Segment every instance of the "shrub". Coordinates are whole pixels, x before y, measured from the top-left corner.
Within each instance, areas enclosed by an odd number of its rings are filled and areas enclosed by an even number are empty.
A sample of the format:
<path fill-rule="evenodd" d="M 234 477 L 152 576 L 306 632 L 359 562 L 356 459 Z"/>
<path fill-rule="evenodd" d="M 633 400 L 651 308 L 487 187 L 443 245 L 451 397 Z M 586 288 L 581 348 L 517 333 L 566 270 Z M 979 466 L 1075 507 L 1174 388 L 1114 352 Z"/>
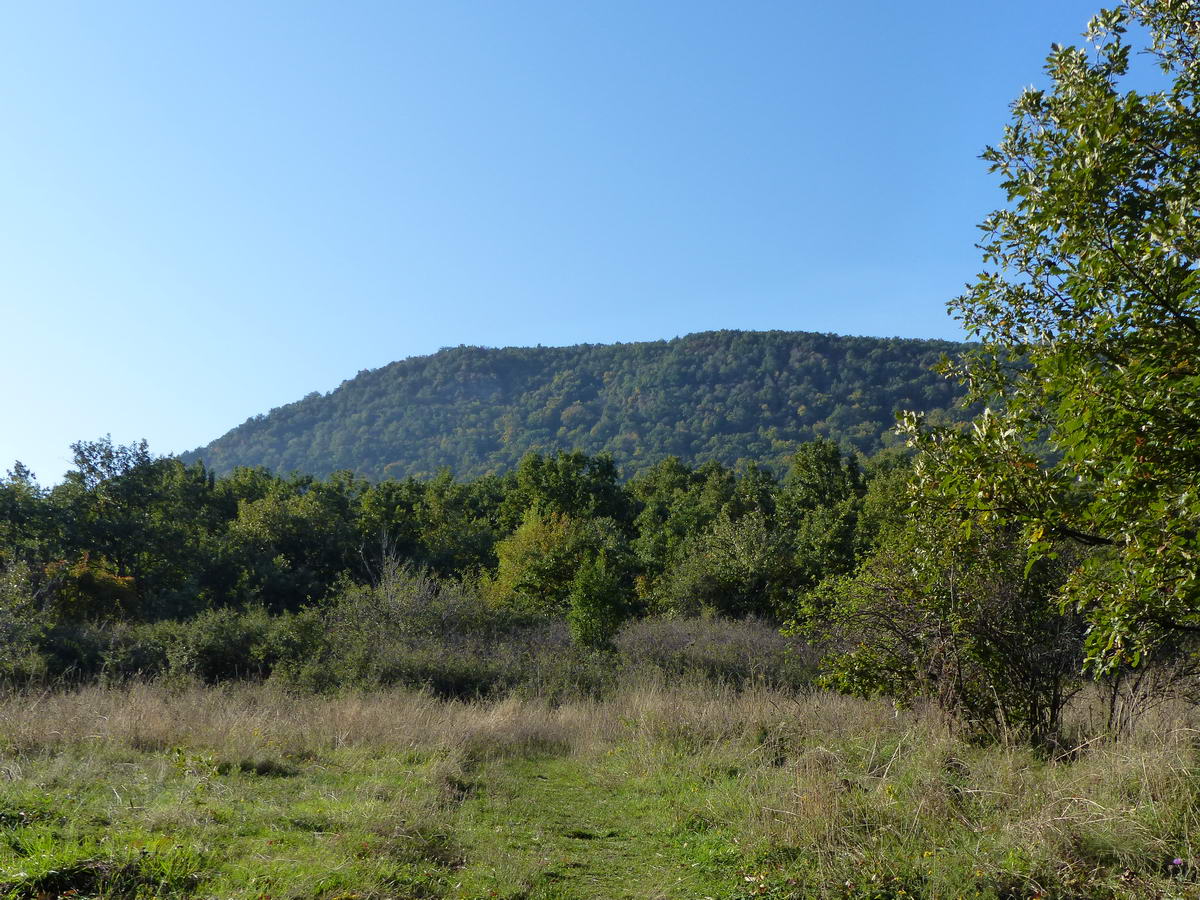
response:
<path fill-rule="evenodd" d="M 629 622 L 616 637 L 615 643 L 622 666 L 629 669 L 652 669 L 668 677 L 694 677 L 717 681 L 736 687 L 759 684 L 788 689 L 802 689 L 812 684 L 817 668 L 817 653 L 799 638 L 782 636 L 777 629 L 760 619 L 733 620 L 717 618 L 665 618 Z"/>
<path fill-rule="evenodd" d="M 268 674 L 265 653 L 271 622 L 269 614 L 260 606 L 239 611 L 229 608 L 208 610 L 191 619 L 165 626 L 169 669 L 175 673 L 192 675 L 207 682 L 249 677 L 263 677 Z"/>
<path fill-rule="evenodd" d="M 582 563 L 573 580 L 568 598 L 567 622 L 573 641 L 580 646 L 592 649 L 608 648 L 626 615 L 627 603 L 620 577 L 609 565 L 606 554 L 602 551 L 599 555 L 589 558 Z"/>
<path fill-rule="evenodd" d="M 108 624 L 103 630 L 97 629 L 97 637 L 102 638 L 101 670 L 104 675 L 117 680 L 142 677 L 153 677 L 164 673 L 168 670 L 170 662 L 169 650 L 176 630 L 176 623 L 166 622 L 139 624 L 117 623 Z"/>
<path fill-rule="evenodd" d="M 1029 567 L 1011 531 L 979 527 L 966 534 L 943 511 L 924 509 L 910 523 L 887 536 L 854 577 L 827 579 L 809 607 L 827 613 L 822 629 L 833 650 L 824 659 L 828 682 L 847 692 L 864 696 L 884 695 L 906 703 L 919 695 L 931 698 L 974 733 L 996 735 L 1017 730 L 1036 742 L 1056 740 L 1062 709 L 1081 683 L 1083 628 L 1078 614 L 1060 610 L 1055 595 L 1069 566 L 1068 559 L 1043 560 Z"/>
<path fill-rule="evenodd" d="M 46 618 L 41 612 L 28 565 L 14 561 L 0 569 L 0 677 L 7 680 L 28 681 L 45 673 L 47 663 L 38 650 L 38 642 L 46 628 Z"/>

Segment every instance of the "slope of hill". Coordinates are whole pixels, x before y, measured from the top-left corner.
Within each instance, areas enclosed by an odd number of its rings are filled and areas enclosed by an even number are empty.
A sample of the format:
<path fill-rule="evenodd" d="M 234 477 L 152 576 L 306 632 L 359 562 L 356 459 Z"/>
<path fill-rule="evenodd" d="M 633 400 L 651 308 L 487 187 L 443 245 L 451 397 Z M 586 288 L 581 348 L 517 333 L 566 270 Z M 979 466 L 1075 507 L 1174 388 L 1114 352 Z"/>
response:
<path fill-rule="evenodd" d="M 959 353 L 964 345 L 942 341 L 848 337 L 816 333 L 716 331 L 658 342 L 501 349 L 464 346 L 362 372 L 325 396 L 318 393 L 251 419 L 206 446 L 182 455 L 186 462 L 201 459 L 221 473 L 240 465 L 260 465 L 283 472 L 296 470 L 322 476 L 344 468 L 374 478 L 430 475 L 447 466 L 460 479 L 506 470 L 531 449 L 581 449 L 588 453 L 609 452 L 628 474 L 672 454 L 692 463 L 712 459 L 731 464 L 744 458 L 773 464 L 800 442 L 823 436 L 869 453 L 891 442 L 895 410 L 949 411 L 960 394 L 959 387 L 929 370 L 941 355 Z"/>

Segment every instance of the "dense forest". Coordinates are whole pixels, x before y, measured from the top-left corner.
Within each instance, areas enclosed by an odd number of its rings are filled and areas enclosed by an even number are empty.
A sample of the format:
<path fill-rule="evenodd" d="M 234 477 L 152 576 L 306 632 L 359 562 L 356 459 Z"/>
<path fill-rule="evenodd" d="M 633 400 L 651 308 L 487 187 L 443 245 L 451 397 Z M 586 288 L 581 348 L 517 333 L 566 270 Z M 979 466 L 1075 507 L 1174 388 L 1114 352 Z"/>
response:
<path fill-rule="evenodd" d="M 862 468 L 826 440 L 802 445 L 782 479 L 753 464 L 734 471 L 712 461 L 693 468 L 671 457 L 625 483 L 609 456 L 528 453 L 513 472 L 461 482 L 449 477 L 369 482 L 344 471 L 323 479 L 242 468 L 220 477 L 201 464 L 151 456 L 145 445 L 118 446 L 105 439 L 74 444 L 75 465 L 61 485 L 44 490 L 19 465 L 0 482 L 0 564 L 5 577 L 0 607 L 0 674 L 16 677 L 90 677 L 101 672 L 148 675 L 180 668 L 211 678 L 271 672 L 280 661 L 311 661 L 329 641 L 360 640 L 371 655 L 389 639 L 425 656 L 439 641 L 423 630 L 438 615 L 440 638 L 479 641 L 479 658 L 493 656 L 501 636 L 551 628 L 585 652 L 609 648 L 624 622 L 656 615 L 755 618 L 778 626 L 795 614 L 794 597 L 830 574 L 846 574 L 874 541 L 889 513 L 874 493 L 896 494 L 907 466 L 894 452 Z M 449 673 L 429 671 L 370 675 L 471 693 L 492 687 L 475 676 L 458 685 Z M 203 651 L 193 643 L 200 632 L 217 644 Z M 244 633 L 268 624 L 276 637 Z M 345 683 L 358 683 L 367 673 L 342 673 Z M 344 646 L 338 660 L 355 658 Z M 322 664 L 322 678 L 338 670 Z"/>
<path fill-rule="evenodd" d="M 782 467 L 786 456 L 804 441 L 828 437 L 844 448 L 870 454 L 892 442 L 896 411 L 911 409 L 962 415 L 953 409 L 962 392 L 955 382 L 934 375 L 930 368 L 944 355 L 958 356 L 964 345 L 941 341 L 862 338 L 800 332 L 703 332 L 668 341 L 555 348 L 454 348 L 363 372 L 326 395 L 316 394 L 249 420 L 208 445 L 182 456 L 185 462 L 201 461 L 220 474 L 239 466 L 264 466 L 280 474 L 295 471 L 322 476 L 344 469 L 369 478 L 431 476 L 446 467 L 460 479 L 511 470 L 527 451 L 579 450 L 591 454 L 606 453 L 629 472 L 641 472 L 672 455 L 691 465 L 712 460 L 730 467 L 746 459 Z"/>

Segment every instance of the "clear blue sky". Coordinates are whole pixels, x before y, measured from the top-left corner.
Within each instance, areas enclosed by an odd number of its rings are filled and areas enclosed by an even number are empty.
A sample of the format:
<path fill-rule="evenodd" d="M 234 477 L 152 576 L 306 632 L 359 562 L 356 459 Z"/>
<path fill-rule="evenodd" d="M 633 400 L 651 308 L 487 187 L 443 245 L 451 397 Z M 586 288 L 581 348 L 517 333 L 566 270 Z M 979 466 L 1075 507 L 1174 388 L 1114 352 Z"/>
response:
<path fill-rule="evenodd" d="M 1041 66 L 1051 41 L 1075 42 L 1100 0 L 938 0 L 914 4 L 662 0 L 361 2 L 39 3 L 10 4 L 0 42 L 0 278 L 2 282 L 0 473 L 19 458 L 50 484 L 69 466 L 69 443 L 110 433 L 122 443 L 146 436 L 158 454 L 190 450 L 257 414 L 390 361 L 463 343 L 497 346 L 660 339 L 711 328 L 793 329 L 907 337 L 959 337 L 944 305 L 978 269 L 975 224 L 1003 198 L 977 154 L 1000 135 L 1009 103 L 1026 84 L 1043 82 Z"/>

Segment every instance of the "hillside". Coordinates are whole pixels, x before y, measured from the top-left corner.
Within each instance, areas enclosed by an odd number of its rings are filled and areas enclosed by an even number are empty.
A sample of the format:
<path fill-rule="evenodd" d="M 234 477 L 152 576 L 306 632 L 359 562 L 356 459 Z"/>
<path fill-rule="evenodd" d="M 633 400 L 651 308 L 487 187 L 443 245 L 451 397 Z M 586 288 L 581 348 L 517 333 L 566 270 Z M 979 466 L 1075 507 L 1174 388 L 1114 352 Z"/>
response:
<path fill-rule="evenodd" d="M 343 468 L 374 478 L 430 475 L 447 466 L 460 479 L 506 470 L 530 449 L 581 449 L 589 453 L 609 452 L 626 472 L 636 472 L 671 454 L 692 462 L 714 459 L 730 465 L 743 458 L 773 463 L 800 442 L 825 435 L 868 454 L 891 442 L 896 409 L 945 410 L 952 409 L 960 389 L 929 369 L 943 354 L 956 354 L 963 345 L 942 341 L 846 337 L 811 332 L 702 332 L 667 341 L 566 347 L 506 348 L 458 347 L 364 371 L 325 396 L 317 393 L 249 420 L 206 446 L 182 455 L 186 462 L 201 459 L 220 473 L 244 465 L 324 475 Z"/>

